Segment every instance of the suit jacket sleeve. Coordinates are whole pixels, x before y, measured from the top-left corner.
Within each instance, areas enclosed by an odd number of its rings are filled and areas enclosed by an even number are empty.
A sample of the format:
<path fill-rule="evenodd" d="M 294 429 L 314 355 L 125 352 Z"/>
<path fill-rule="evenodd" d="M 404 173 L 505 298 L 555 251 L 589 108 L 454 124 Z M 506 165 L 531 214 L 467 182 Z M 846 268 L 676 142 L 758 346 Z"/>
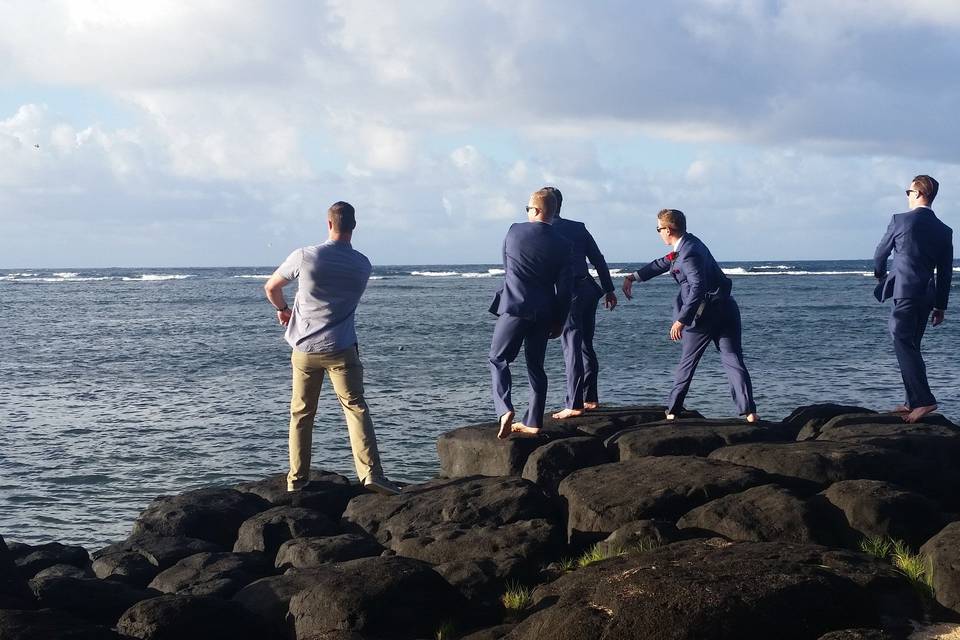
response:
<path fill-rule="evenodd" d="M 643 282 L 667 272 L 670 268 L 672 262 L 665 257 L 653 261 L 642 267 L 636 272 L 638 276 L 639 281 Z"/>
<path fill-rule="evenodd" d="M 702 255 L 694 253 L 689 253 L 682 260 L 680 267 L 683 271 L 688 287 L 687 294 L 684 298 L 678 315 L 677 320 L 687 326 L 691 325 L 696 318 L 696 314 L 700 306 L 704 302 L 706 295 L 706 290 L 704 282 L 705 271 L 704 259 Z"/>
<path fill-rule="evenodd" d="M 570 262 L 570 255 L 572 249 L 564 256 L 555 286 L 556 290 L 556 305 L 553 319 L 554 323 L 562 323 L 566 318 L 569 312 L 573 295 L 573 271 Z"/>
<path fill-rule="evenodd" d="M 936 266 L 936 287 L 935 308 L 942 310 L 947 308 L 952 279 L 953 269 L 953 257 L 952 230 L 948 238 L 948 244 Z"/>
<path fill-rule="evenodd" d="M 590 233 L 585 228 L 586 240 L 586 253 L 587 257 L 596 270 L 601 283 L 601 287 L 605 293 L 613 292 L 615 288 L 611 278 L 608 266 L 594 239 Z"/>
<path fill-rule="evenodd" d="M 895 217 L 892 217 L 885 234 L 881 240 L 875 252 L 874 261 L 874 276 L 879 279 L 885 278 L 887 271 L 887 260 L 894 249 Z"/>

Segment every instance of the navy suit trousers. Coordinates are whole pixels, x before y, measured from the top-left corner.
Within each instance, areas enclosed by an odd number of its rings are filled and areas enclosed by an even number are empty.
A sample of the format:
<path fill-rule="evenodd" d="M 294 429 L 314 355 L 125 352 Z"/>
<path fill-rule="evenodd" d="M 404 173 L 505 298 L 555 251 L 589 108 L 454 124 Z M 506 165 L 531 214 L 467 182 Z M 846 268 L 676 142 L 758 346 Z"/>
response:
<path fill-rule="evenodd" d="M 729 382 L 732 396 L 740 415 L 756 412 L 751 380 L 743 359 L 741 336 L 741 320 L 739 308 L 735 300 L 729 299 L 712 303 L 697 322 L 695 327 L 688 327 L 683 330 L 681 339 L 682 355 L 675 374 L 674 385 L 668 400 L 668 413 L 676 415 L 681 412 L 697 366 L 707 347 L 712 341 L 719 350 L 722 364 Z"/>
<path fill-rule="evenodd" d="M 561 341 L 564 357 L 566 377 L 566 394 L 565 407 L 571 409 L 582 409 L 584 402 L 598 402 L 597 386 L 599 366 L 593 343 L 595 332 L 598 301 L 596 294 L 597 288 L 589 282 L 579 284 L 561 335 Z"/>
<path fill-rule="evenodd" d="M 895 299 L 889 322 L 889 329 L 894 341 L 894 345 L 906 394 L 905 405 L 910 409 L 934 405 L 936 401 L 929 387 L 926 371 L 920 348 L 927 322 L 933 308 L 932 300 L 913 298 Z"/>
<path fill-rule="evenodd" d="M 498 318 L 494 329 L 489 358 L 494 403 L 498 417 L 513 409 L 511 397 L 512 383 L 509 365 L 517 358 L 521 344 L 523 344 L 530 388 L 530 398 L 527 412 L 522 422 L 529 427 L 542 427 L 547 391 L 547 378 L 543 365 L 550 326 L 547 321 L 535 321 L 502 313 Z"/>

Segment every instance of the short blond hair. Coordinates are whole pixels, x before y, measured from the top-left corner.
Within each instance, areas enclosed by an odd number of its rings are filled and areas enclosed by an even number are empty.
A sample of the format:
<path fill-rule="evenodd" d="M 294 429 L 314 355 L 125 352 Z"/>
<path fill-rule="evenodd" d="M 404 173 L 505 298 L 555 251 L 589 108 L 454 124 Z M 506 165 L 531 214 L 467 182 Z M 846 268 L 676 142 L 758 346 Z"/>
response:
<path fill-rule="evenodd" d="M 657 215 L 657 219 L 673 230 L 680 233 L 686 233 L 686 222 L 684 213 L 682 211 L 674 209 L 661 209 Z"/>
<path fill-rule="evenodd" d="M 534 192 L 531 196 L 531 200 L 541 211 L 546 218 L 553 218 L 557 211 L 557 200 L 554 194 L 550 188 L 543 188 Z"/>

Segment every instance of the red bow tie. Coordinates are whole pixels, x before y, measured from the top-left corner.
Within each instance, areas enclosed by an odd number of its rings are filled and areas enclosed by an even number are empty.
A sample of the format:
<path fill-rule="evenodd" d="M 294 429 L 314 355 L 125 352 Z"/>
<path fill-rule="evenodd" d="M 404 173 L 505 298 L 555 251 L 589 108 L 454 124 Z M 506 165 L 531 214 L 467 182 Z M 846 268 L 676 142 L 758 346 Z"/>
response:
<path fill-rule="evenodd" d="M 668 261 L 674 261 L 678 255 L 678 252 L 674 251 L 670 251 L 665 257 Z"/>

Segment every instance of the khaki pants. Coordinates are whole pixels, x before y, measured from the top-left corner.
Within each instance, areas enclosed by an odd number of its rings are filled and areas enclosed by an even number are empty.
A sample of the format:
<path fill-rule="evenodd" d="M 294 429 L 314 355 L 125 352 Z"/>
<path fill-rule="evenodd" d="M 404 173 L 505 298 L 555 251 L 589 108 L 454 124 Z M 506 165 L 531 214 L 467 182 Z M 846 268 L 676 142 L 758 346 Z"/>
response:
<path fill-rule="evenodd" d="M 312 434 L 317 405 L 324 374 L 328 374 L 345 415 L 357 473 L 361 482 L 370 476 L 379 477 L 383 476 L 372 420 L 364 398 L 363 379 L 363 368 L 357 348 L 353 347 L 330 353 L 309 353 L 293 350 L 291 359 L 292 367 L 292 393 L 290 413 L 289 442 L 290 471 L 288 475 L 288 489 L 299 489 L 309 481 L 312 448 Z"/>

